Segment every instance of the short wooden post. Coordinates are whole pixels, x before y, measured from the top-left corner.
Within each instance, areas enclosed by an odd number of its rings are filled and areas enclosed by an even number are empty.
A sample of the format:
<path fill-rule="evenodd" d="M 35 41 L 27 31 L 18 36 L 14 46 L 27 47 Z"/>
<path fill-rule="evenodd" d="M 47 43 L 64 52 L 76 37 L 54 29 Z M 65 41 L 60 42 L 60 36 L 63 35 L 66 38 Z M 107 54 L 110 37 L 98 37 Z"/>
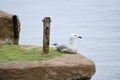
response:
<path fill-rule="evenodd" d="M 14 39 L 14 44 L 17 44 L 18 45 L 19 33 L 18 29 L 18 25 L 17 16 L 15 15 L 14 14 L 12 20 L 13 18 L 13 27 Z"/>
<path fill-rule="evenodd" d="M 16 15 L 13 15 L 13 27 L 14 35 L 14 39 L 17 39 L 19 36 L 18 30 L 17 17 Z"/>
<path fill-rule="evenodd" d="M 51 20 L 50 17 L 46 17 L 42 20 L 43 22 L 43 54 L 48 54 L 49 53 L 49 49 L 50 35 L 50 24 Z"/>

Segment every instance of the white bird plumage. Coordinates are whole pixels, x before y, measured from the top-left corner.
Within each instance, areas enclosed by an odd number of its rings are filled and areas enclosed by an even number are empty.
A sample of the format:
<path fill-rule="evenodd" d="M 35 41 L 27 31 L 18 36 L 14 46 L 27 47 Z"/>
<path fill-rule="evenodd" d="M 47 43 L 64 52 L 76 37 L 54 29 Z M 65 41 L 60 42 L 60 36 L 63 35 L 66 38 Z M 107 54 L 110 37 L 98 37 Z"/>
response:
<path fill-rule="evenodd" d="M 78 38 L 82 38 L 82 37 L 76 34 L 72 34 L 70 37 L 70 39 L 69 46 L 64 45 L 60 45 L 56 43 L 53 44 L 56 48 L 58 51 L 68 53 L 74 54 L 72 53 L 77 53 L 76 42 L 74 41 Z"/>

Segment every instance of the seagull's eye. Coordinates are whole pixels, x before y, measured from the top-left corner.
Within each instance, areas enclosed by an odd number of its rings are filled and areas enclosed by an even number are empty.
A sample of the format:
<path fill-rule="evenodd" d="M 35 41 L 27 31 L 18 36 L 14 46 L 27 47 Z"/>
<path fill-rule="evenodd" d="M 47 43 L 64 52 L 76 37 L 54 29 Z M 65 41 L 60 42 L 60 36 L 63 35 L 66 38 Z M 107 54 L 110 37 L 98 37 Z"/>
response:
<path fill-rule="evenodd" d="M 78 35 L 73 35 L 76 37 Z"/>

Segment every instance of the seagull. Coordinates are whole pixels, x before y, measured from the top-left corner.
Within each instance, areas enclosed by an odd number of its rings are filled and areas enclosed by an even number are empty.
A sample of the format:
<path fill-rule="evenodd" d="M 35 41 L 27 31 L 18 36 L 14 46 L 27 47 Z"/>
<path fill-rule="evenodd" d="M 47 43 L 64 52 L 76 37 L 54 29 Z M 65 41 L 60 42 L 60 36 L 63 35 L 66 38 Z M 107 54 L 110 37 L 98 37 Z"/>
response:
<path fill-rule="evenodd" d="M 59 52 L 68 53 L 74 54 L 78 52 L 77 51 L 75 40 L 78 38 L 82 38 L 82 37 L 76 34 L 72 34 L 70 37 L 70 39 L 69 46 L 64 45 L 60 45 L 56 43 L 52 44 L 53 45 L 54 45 Z"/>

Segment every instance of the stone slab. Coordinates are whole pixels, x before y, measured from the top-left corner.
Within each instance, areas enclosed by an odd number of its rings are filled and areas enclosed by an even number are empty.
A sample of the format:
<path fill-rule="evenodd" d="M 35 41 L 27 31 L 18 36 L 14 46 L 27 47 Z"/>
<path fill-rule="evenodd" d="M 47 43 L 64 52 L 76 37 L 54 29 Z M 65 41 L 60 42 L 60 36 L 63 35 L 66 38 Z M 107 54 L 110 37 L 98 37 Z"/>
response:
<path fill-rule="evenodd" d="M 33 62 L 29 61 L 23 62 L 14 61 L 14 62 L 1 63 L 0 66 L 0 80 L 90 80 L 91 76 L 95 74 L 96 70 L 95 65 L 93 61 L 85 57 L 80 54 L 67 54 L 61 57 L 57 58 L 51 60 L 38 62 L 39 61 Z"/>

